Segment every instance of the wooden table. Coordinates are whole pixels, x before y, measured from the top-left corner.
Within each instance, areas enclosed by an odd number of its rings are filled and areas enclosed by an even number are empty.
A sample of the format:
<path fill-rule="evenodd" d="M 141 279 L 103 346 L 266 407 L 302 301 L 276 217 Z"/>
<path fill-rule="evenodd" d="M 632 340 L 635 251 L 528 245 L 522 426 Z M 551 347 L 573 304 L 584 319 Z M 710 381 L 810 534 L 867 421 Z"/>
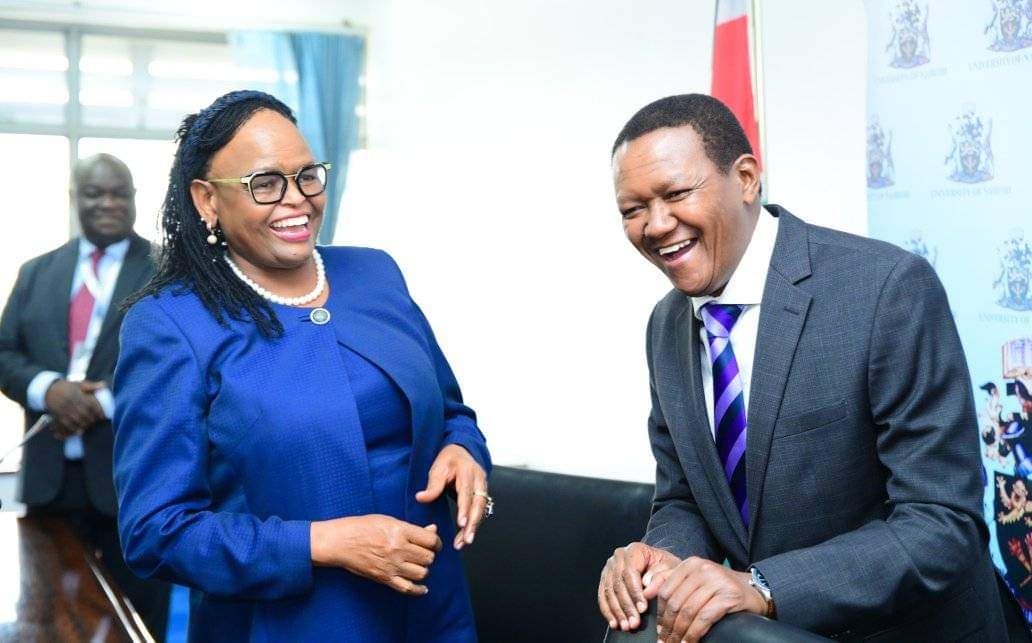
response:
<path fill-rule="evenodd" d="M 18 518 L 15 513 L 0 513 L 0 642 L 115 642 L 148 643 L 154 641 L 138 615 L 93 554 L 89 552 L 63 521 L 54 517 Z"/>

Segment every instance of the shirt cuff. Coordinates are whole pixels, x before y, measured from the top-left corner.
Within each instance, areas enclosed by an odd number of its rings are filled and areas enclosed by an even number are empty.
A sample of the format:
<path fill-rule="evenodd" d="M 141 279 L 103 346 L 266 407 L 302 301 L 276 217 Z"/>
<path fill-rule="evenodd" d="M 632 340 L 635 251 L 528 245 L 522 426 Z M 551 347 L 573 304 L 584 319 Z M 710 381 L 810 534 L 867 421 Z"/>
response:
<path fill-rule="evenodd" d="M 30 410 L 43 412 L 47 410 L 45 407 L 45 394 L 53 382 L 64 377 L 61 373 L 50 371 L 40 371 L 30 382 L 26 390 L 27 404 Z"/>
<path fill-rule="evenodd" d="M 94 392 L 94 395 L 108 420 L 112 420 L 115 407 L 115 402 L 110 389 L 105 387 Z"/>

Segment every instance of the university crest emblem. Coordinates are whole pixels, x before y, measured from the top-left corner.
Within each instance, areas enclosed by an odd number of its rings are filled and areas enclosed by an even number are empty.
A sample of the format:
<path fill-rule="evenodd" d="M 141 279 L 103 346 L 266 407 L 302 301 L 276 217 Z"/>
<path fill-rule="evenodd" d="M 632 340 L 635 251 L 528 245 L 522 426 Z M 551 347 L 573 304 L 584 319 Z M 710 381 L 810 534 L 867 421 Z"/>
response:
<path fill-rule="evenodd" d="M 1016 230 L 1000 249 L 1000 269 L 998 275 L 993 284 L 1001 296 L 997 301 L 999 305 L 1013 310 L 1024 311 L 1032 311 L 1032 262 L 1032 247 L 1023 237 L 1022 230 Z"/>
<path fill-rule="evenodd" d="M 993 17 L 983 32 L 991 38 L 990 50 L 1004 52 L 1010 52 L 1032 46 L 1032 0 L 993 0 Z"/>
<path fill-rule="evenodd" d="M 948 179 L 964 183 L 978 183 L 993 179 L 994 161 L 991 145 L 992 121 L 983 124 L 982 117 L 975 112 L 973 108 L 966 108 L 949 127 L 952 141 L 952 148 L 944 163 L 953 167 Z"/>
<path fill-rule="evenodd" d="M 926 64 L 930 61 L 930 40 L 928 28 L 929 9 L 927 3 L 922 11 L 916 0 L 900 0 L 891 15 L 892 25 L 892 36 L 886 48 L 892 55 L 889 65 L 895 68 L 907 69 Z"/>
<path fill-rule="evenodd" d="M 887 135 L 875 118 L 868 127 L 867 136 L 867 187 L 876 189 L 888 187 L 894 185 L 894 166 L 891 149 L 892 137 L 891 131 Z"/>

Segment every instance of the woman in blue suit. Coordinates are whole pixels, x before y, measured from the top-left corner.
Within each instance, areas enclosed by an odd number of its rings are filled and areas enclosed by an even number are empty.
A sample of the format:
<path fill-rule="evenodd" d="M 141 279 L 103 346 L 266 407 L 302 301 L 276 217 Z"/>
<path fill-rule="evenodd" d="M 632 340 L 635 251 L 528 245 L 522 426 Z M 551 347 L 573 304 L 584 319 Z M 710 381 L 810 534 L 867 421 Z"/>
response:
<path fill-rule="evenodd" d="M 313 158 L 288 108 L 266 93 L 246 91 L 229 93 L 183 122 L 163 212 L 164 241 L 157 277 L 136 297 L 121 328 L 121 353 L 115 376 L 115 480 L 119 498 L 119 528 L 127 563 L 140 576 L 162 578 L 192 587 L 190 639 L 209 641 L 473 641 L 476 632 L 457 550 L 471 543 L 480 520 L 492 510 L 486 482 L 490 461 L 485 441 L 424 316 L 411 299 L 396 264 L 383 251 L 340 247 L 314 248 L 325 202 L 326 165 Z M 448 488 L 457 494 L 457 530 L 442 493 Z"/>

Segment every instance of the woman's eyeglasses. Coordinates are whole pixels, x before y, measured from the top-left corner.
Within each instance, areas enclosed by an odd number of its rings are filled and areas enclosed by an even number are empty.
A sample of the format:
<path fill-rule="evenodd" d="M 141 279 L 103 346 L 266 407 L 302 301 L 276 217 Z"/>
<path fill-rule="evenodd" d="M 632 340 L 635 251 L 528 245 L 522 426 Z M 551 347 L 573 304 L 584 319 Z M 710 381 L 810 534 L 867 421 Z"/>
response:
<path fill-rule="evenodd" d="M 236 178 L 215 178 L 206 180 L 213 183 L 241 183 L 246 185 L 253 200 L 258 204 L 272 204 L 280 202 L 285 194 L 289 179 L 293 179 L 302 195 L 312 197 L 323 193 L 326 189 L 327 175 L 332 166 L 330 163 L 317 163 L 304 167 L 292 174 L 285 174 L 275 171 L 260 171 L 247 176 Z"/>

